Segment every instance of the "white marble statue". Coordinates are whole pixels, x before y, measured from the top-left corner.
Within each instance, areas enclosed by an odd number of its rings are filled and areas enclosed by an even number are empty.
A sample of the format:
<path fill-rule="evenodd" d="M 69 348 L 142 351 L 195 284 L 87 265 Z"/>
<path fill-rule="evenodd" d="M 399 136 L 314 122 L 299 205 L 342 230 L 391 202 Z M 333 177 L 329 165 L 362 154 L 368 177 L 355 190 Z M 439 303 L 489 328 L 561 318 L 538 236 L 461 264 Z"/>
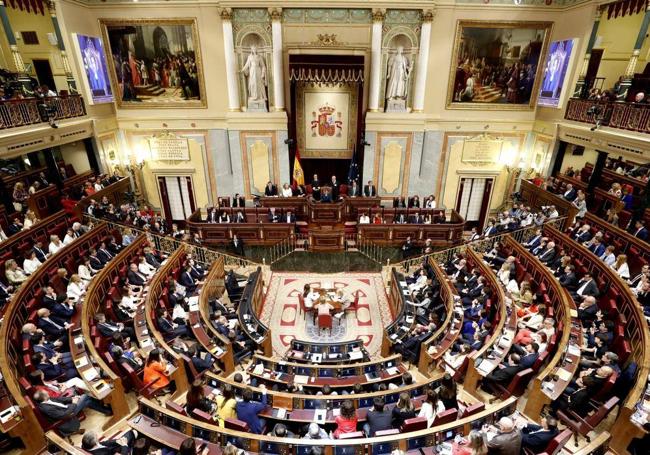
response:
<path fill-rule="evenodd" d="M 392 100 L 397 99 L 406 100 L 408 93 L 408 82 L 412 68 L 409 60 L 403 53 L 403 47 L 399 45 L 396 49 L 396 54 L 391 57 L 388 62 L 387 73 L 387 77 L 386 100 Z"/>
<path fill-rule="evenodd" d="M 265 62 L 262 56 L 257 54 L 257 47 L 253 45 L 248 56 L 245 64 L 241 71 L 247 78 L 248 98 L 249 102 L 261 102 L 267 100 L 266 89 L 267 83 L 267 74 Z"/>

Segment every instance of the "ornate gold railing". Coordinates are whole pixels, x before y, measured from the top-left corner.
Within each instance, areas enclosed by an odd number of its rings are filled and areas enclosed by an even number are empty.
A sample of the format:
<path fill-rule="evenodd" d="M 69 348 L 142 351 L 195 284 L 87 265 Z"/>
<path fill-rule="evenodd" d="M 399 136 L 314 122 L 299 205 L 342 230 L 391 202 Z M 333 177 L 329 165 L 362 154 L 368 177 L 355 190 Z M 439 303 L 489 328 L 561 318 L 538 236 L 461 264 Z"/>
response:
<path fill-rule="evenodd" d="M 565 119 L 580 122 L 594 124 L 597 118 L 602 118 L 600 124 L 603 126 L 645 133 L 650 133 L 650 105 L 646 104 L 642 104 L 619 102 L 611 102 L 594 100 L 570 99 L 565 114 Z M 594 108 L 600 112 L 596 116 L 594 113 Z"/>
<path fill-rule="evenodd" d="M 86 115 L 85 105 L 83 99 L 80 95 L 69 95 L 67 96 L 48 97 L 43 99 L 35 98 L 31 98 L 11 100 L 4 100 L 0 101 L 0 129 L 5 129 L 41 123 L 45 122 L 49 119 L 43 117 L 38 105 L 44 102 L 52 109 L 54 120 L 59 120 L 76 117 L 80 117 Z"/>

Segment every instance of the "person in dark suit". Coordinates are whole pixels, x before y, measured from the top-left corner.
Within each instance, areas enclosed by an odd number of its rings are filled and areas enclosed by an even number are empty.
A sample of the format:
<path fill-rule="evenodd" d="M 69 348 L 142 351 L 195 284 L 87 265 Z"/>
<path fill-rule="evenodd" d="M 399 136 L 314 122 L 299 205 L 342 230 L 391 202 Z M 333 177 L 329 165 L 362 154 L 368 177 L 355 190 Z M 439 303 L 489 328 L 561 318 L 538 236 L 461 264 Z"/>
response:
<path fill-rule="evenodd" d="M 113 455 L 117 454 L 124 455 L 129 455 L 131 452 L 131 448 L 136 438 L 134 433 L 132 430 L 127 432 L 117 439 L 102 439 L 100 442 L 98 434 L 94 431 L 87 432 L 83 435 L 82 442 L 82 449 L 94 455 Z"/>
<path fill-rule="evenodd" d="M 584 243 L 590 240 L 592 236 L 591 237 L 590 229 L 589 225 L 584 224 L 575 233 L 573 237 L 576 241 L 580 243 Z"/>
<path fill-rule="evenodd" d="M 644 241 L 648 239 L 648 231 L 645 226 L 645 222 L 642 220 L 637 220 L 635 223 L 634 228 L 632 232 L 634 236 Z"/>
<path fill-rule="evenodd" d="M 413 253 L 414 247 L 412 240 L 410 236 L 408 236 L 405 242 L 401 247 L 402 255 L 403 259 L 408 257 Z"/>
<path fill-rule="evenodd" d="M 576 413 L 581 416 L 585 416 L 590 409 L 589 402 L 602 387 L 613 372 L 612 368 L 608 366 L 603 366 L 576 380 L 577 389 L 570 389 L 571 393 L 564 394 L 550 404 L 551 412 L 555 417 L 558 410 L 568 409 Z"/>
<path fill-rule="evenodd" d="M 521 369 L 522 369 L 520 363 L 520 356 L 515 353 L 509 355 L 507 365 L 502 368 L 497 368 L 490 373 L 485 377 L 485 381 L 489 384 L 492 383 L 506 388 Z"/>
<path fill-rule="evenodd" d="M 135 263 L 131 263 L 129 267 L 129 271 L 127 273 L 127 278 L 130 285 L 134 286 L 141 287 L 145 285 L 147 280 L 145 276 L 139 272 L 138 267 Z"/>
<path fill-rule="evenodd" d="M 114 360 L 122 366 L 127 365 L 133 370 L 137 371 L 144 365 L 140 357 L 138 357 L 129 351 L 125 351 L 121 346 L 117 345 L 111 345 L 109 349 L 111 355 Z"/>
<path fill-rule="evenodd" d="M 231 244 L 234 253 L 241 256 L 245 256 L 244 246 L 244 242 L 240 239 L 238 238 L 236 234 L 234 234 L 233 237 Z"/>
<path fill-rule="evenodd" d="M 595 281 L 590 272 L 586 271 L 576 285 L 576 291 L 572 293 L 574 300 L 579 300 L 586 296 L 599 297 L 599 290 Z"/>
<path fill-rule="evenodd" d="M 144 256 L 147 263 L 153 267 L 157 269 L 161 266 L 161 263 L 163 259 L 161 256 L 156 254 L 150 247 L 146 247 L 144 250 Z"/>
<path fill-rule="evenodd" d="M 66 295 L 57 296 L 55 303 L 50 307 L 51 315 L 58 319 L 66 322 L 70 322 L 72 317 L 75 313 L 75 307 L 74 302 L 68 299 Z"/>
<path fill-rule="evenodd" d="M 218 219 L 218 223 L 222 224 L 226 224 L 230 223 L 231 220 L 230 217 L 226 211 L 222 211 L 221 214 Z"/>
<path fill-rule="evenodd" d="M 424 218 L 419 214 L 421 213 L 415 213 L 411 218 L 411 223 L 414 224 L 421 224 L 424 222 Z"/>
<path fill-rule="evenodd" d="M 494 220 L 490 219 L 485 229 L 484 228 L 483 236 L 486 237 L 497 234 L 497 229 L 494 224 Z"/>
<path fill-rule="evenodd" d="M 338 181 L 335 175 L 332 175 L 330 183 L 332 194 L 332 199 L 333 201 L 337 201 L 339 196 L 339 192 L 340 186 Z"/>
<path fill-rule="evenodd" d="M 246 219 L 244 213 L 240 210 L 241 211 L 237 211 L 234 217 L 233 222 L 236 223 L 246 223 Z"/>
<path fill-rule="evenodd" d="M 280 217 L 278 213 L 276 213 L 276 211 L 274 207 L 271 207 L 269 210 L 268 217 L 268 221 L 272 223 L 277 223 L 280 221 Z"/>
<path fill-rule="evenodd" d="M 111 415 L 112 411 L 97 400 L 86 394 L 76 397 L 72 397 L 51 398 L 46 391 L 40 390 L 34 394 L 33 399 L 40 412 L 49 419 L 53 421 L 65 420 L 56 429 L 66 436 L 79 432 L 80 426 L 80 422 L 77 416 L 83 409 L 90 408 L 107 415 Z"/>
<path fill-rule="evenodd" d="M 582 301 L 578 307 L 578 318 L 583 322 L 583 326 L 588 325 L 597 318 L 597 314 L 599 310 L 595 297 L 591 296 L 585 296 Z"/>
<path fill-rule="evenodd" d="M 306 190 L 304 185 L 296 185 L 292 187 L 293 195 L 293 196 L 298 197 L 302 197 L 307 195 Z"/>
<path fill-rule="evenodd" d="M 183 324 L 178 324 L 174 322 L 170 319 L 169 315 L 166 309 L 161 306 L 158 310 L 157 324 L 158 328 L 166 339 L 169 339 L 179 337 L 184 337 L 188 336 L 189 332 L 188 327 Z"/>
<path fill-rule="evenodd" d="M 36 353 L 43 353 L 48 361 L 54 358 L 58 359 L 59 363 L 66 368 L 72 368 L 74 373 L 73 376 L 76 376 L 76 371 L 71 354 L 67 351 L 62 351 L 60 352 L 56 349 L 62 345 L 62 343 L 51 343 L 46 341 L 43 332 L 38 331 L 31 337 L 32 350 Z"/>
<path fill-rule="evenodd" d="M 562 196 L 568 201 L 572 201 L 577 197 L 577 193 L 572 184 L 568 183 L 566 188 Z"/>
<path fill-rule="evenodd" d="M 570 291 L 575 291 L 576 287 L 578 281 L 575 272 L 575 268 L 572 264 L 565 267 L 564 272 L 557 278 L 562 286 L 563 287 Z"/>
<path fill-rule="evenodd" d="M 191 361 L 195 369 L 200 373 L 204 371 L 209 370 L 212 368 L 214 361 L 210 354 L 206 354 L 205 358 L 201 358 L 201 357 L 196 345 L 192 345 L 188 348 L 187 355 Z"/>
<path fill-rule="evenodd" d="M 107 320 L 105 314 L 101 313 L 97 313 L 95 316 L 96 326 L 102 336 L 107 337 L 112 337 L 115 333 L 119 333 L 124 339 L 128 338 L 134 341 L 135 337 L 134 330 L 130 327 L 125 326 L 123 323 L 116 323 Z"/>
<path fill-rule="evenodd" d="M 89 261 L 92 271 L 96 272 L 101 270 L 104 266 L 104 264 L 97 254 L 97 252 L 94 248 L 90 247 L 88 252 L 89 256 Z"/>
<path fill-rule="evenodd" d="M 100 244 L 100 246 L 97 251 L 97 255 L 98 257 L 102 262 L 104 264 L 108 263 L 113 257 L 113 256 L 108 250 L 106 243 L 103 240 Z"/>
<path fill-rule="evenodd" d="M 37 311 L 38 320 L 37 318 L 37 326 L 51 339 L 60 339 L 67 338 L 67 330 L 70 324 L 57 318 L 52 317 L 49 309 L 45 308 L 42 308 Z"/>
<path fill-rule="evenodd" d="M 3 283 L 0 280 L 0 308 L 4 306 L 10 299 L 12 295 L 14 290 L 13 286 L 7 286 Z"/>
<path fill-rule="evenodd" d="M 320 194 L 321 184 L 317 174 L 313 174 L 313 179 L 311 183 L 312 189 L 312 197 L 317 201 L 321 199 L 321 192 Z"/>
<path fill-rule="evenodd" d="M 277 196 L 277 187 L 270 181 L 268 181 L 264 191 L 264 195 L 267 197 Z"/>
<path fill-rule="evenodd" d="M 360 189 L 358 185 L 356 180 L 353 180 L 351 184 L 350 184 L 348 188 L 347 195 L 350 197 L 356 197 L 360 196 Z"/>
<path fill-rule="evenodd" d="M 218 221 L 218 214 L 216 208 L 212 207 L 211 207 L 207 209 L 207 216 L 206 221 L 210 223 L 217 223 Z"/>
<path fill-rule="evenodd" d="M 238 193 L 236 193 L 233 198 L 232 208 L 233 207 L 244 208 L 245 206 L 245 198 Z"/>
<path fill-rule="evenodd" d="M 599 238 L 594 238 L 592 244 L 587 248 L 598 257 L 602 256 L 604 254 L 606 247 Z"/>
<path fill-rule="evenodd" d="M 282 219 L 283 222 L 292 224 L 293 223 L 297 222 L 296 221 L 295 215 L 293 214 L 291 210 L 288 210 L 285 215 Z"/>
<path fill-rule="evenodd" d="M 400 213 L 394 218 L 393 222 L 396 224 L 406 224 L 407 222 L 407 215 L 404 213 Z"/>
<path fill-rule="evenodd" d="M 375 197 L 377 194 L 375 186 L 373 184 L 372 180 L 368 180 L 367 186 L 366 184 L 363 189 L 363 193 L 365 197 Z"/>
<path fill-rule="evenodd" d="M 367 437 L 374 437 L 377 431 L 387 430 L 392 428 L 392 414 L 390 410 L 385 407 L 385 400 L 381 397 L 375 397 L 373 400 L 373 407 L 367 412 L 366 423 L 363 427 Z"/>
<path fill-rule="evenodd" d="M 556 256 L 555 246 L 555 242 L 548 242 L 546 249 L 541 252 L 538 257 L 541 262 L 545 264 L 549 264 L 553 262 Z"/>
<path fill-rule="evenodd" d="M 200 282 L 194 279 L 191 272 L 191 268 L 187 264 L 184 269 L 179 278 L 179 283 L 186 288 L 187 294 L 193 294 L 196 290 L 197 287 Z"/>
<path fill-rule="evenodd" d="M 63 377 L 68 380 L 78 377 L 78 373 L 76 368 L 74 365 L 64 364 L 60 357 L 55 355 L 48 359 L 44 352 L 35 352 L 31 358 L 31 363 L 34 368 L 43 372 L 46 380 L 54 380 Z"/>
<path fill-rule="evenodd" d="M 393 208 L 406 208 L 406 202 L 404 197 L 397 197 L 393 198 Z"/>
<path fill-rule="evenodd" d="M 45 262 L 47 258 L 47 254 L 45 250 L 43 248 L 42 242 L 40 241 L 36 241 L 32 247 L 32 249 L 35 253 L 36 254 L 36 258 L 41 262 Z"/>
<path fill-rule="evenodd" d="M 559 432 L 557 426 L 557 420 L 553 417 L 550 416 L 541 418 L 541 425 L 538 425 L 530 423 L 527 424 L 521 429 L 522 433 L 522 448 L 530 449 L 534 453 L 539 453 L 543 452 L 549 443 Z"/>
<path fill-rule="evenodd" d="M 534 342 L 525 346 L 524 351 L 525 349 L 525 354 L 521 356 L 519 364 L 522 369 L 531 368 L 537 360 L 539 356 L 539 345 Z"/>
<path fill-rule="evenodd" d="M 23 226 L 19 219 L 17 217 L 12 220 L 12 223 L 8 225 L 6 231 L 8 236 L 12 236 L 16 234 L 22 230 Z"/>

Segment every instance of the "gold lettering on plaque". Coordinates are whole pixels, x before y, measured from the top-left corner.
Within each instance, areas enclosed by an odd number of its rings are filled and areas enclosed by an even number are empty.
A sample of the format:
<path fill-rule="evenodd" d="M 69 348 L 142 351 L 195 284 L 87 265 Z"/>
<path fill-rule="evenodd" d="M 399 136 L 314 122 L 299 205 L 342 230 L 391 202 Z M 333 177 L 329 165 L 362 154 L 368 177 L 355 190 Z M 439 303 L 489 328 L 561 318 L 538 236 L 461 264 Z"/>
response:
<path fill-rule="evenodd" d="M 494 163 L 498 160 L 502 150 L 503 142 L 502 140 L 489 139 L 482 138 L 480 139 L 471 139 L 463 141 L 463 145 L 461 161 L 465 163 L 470 163 L 483 164 Z"/>
<path fill-rule="evenodd" d="M 179 137 L 170 133 L 160 135 L 149 138 L 149 145 L 152 159 L 158 161 L 186 161 L 190 159 L 189 152 L 189 142 L 187 138 Z"/>

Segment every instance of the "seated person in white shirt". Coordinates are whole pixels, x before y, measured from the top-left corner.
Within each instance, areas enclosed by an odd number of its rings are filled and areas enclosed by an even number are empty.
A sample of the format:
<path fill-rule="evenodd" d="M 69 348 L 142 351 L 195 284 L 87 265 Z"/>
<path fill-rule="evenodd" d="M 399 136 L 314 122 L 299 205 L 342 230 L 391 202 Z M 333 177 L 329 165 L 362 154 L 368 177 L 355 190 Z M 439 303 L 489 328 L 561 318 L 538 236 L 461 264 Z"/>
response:
<path fill-rule="evenodd" d="M 616 259 L 615 263 L 611 265 L 611 266 L 622 279 L 627 280 L 630 278 L 630 273 L 629 266 L 627 262 L 627 256 L 624 254 L 620 254 Z"/>
<path fill-rule="evenodd" d="M 69 298 L 77 302 L 86 292 L 85 285 L 81 278 L 78 274 L 73 274 L 70 278 L 69 284 L 68 284 L 66 293 Z"/>
<path fill-rule="evenodd" d="M 365 213 L 361 215 L 359 219 L 359 224 L 370 224 L 370 218 L 368 214 L 366 213 Z"/>
<path fill-rule="evenodd" d="M 34 250 L 30 250 L 27 255 L 23 263 L 23 269 L 26 274 L 29 275 L 35 272 L 42 264 L 36 257 L 36 254 Z"/>
<path fill-rule="evenodd" d="M 600 259 L 609 267 L 612 267 L 616 261 L 615 251 L 615 247 L 611 245 L 610 245 L 606 247 L 605 252 L 601 255 Z"/>
<path fill-rule="evenodd" d="M 309 284 L 306 284 L 304 288 L 303 297 L 305 303 L 305 307 L 308 308 L 313 308 L 315 302 L 320 298 L 320 294 L 311 288 Z"/>
<path fill-rule="evenodd" d="M 150 278 L 155 274 L 156 270 L 153 266 L 146 262 L 146 258 L 142 255 L 139 260 L 138 267 L 138 271 L 143 274 L 149 278 Z"/>
<path fill-rule="evenodd" d="M 427 278 L 426 270 L 422 269 L 421 271 L 420 269 L 420 274 L 414 283 L 409 284 L 408 288 L 412 295 L 414 291 L 418 291 L 422 289 L 426 286 L 428 277 Z"/>
<path fill-rule="evenodd" d="M 48 249 L 48 250 L 50 254 L 54 254 L 62 248 L 63 248 L 64 244 L 63 243 L 57 235 L 51 235 L 50 238 L 50 243 Z"/>
<path fill-rule="evenodd" d="M 87 256 L 83 256 L 82 263 L 79 264 L 77 273 L 80 278 L 87 284 L 92 280 L 92 273 L 90 264 L 90 260 Z"/>
<path fill-rule="evenodd" d="M 76 237 L 75 236 L 73 231 L 70 227 L 68 230 L 67 228 L 66 234 L 63 241 L 63 244 L 66 245 L 74 241 Z"/>
<path fill-rule="evenodd" d="M 342 289 L 338 289 L 334 298 L 334 300 L 341 303 L 341 312 L 336 315 L 341 314 L 352 305 L 352 300 L 350 296 Z"/>
<path fill-rule="evenodd" d="M 282 188 L 282 189 L 281 193 L 282 197 L 291 197 L 293 196 L 293 192 L 291 188 L 288 183 L 285 183 Z"/>

